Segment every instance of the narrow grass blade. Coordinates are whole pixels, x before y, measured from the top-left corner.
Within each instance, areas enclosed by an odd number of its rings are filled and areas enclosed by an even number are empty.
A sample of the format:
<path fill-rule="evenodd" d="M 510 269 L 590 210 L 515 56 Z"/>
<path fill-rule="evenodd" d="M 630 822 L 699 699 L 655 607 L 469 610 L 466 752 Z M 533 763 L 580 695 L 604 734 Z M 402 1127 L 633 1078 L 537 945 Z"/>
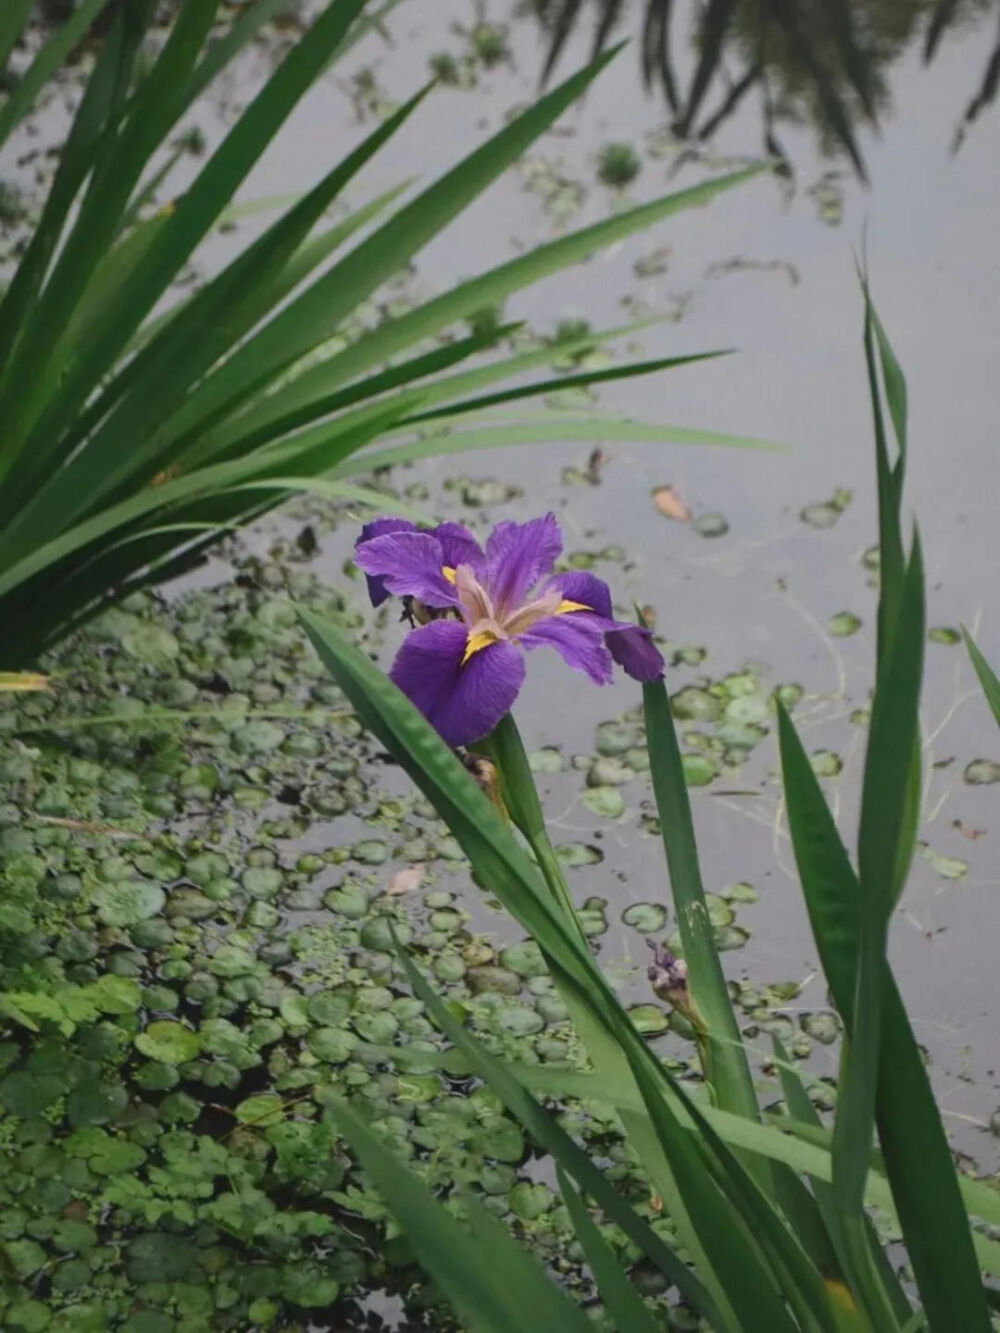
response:
<path fill-rule="evenodd" d="M 480 746 L 496 764 L 504 803 L 514 823 L 528 842 L 557 904 L 569 928 L 575 932 L 586 947 L 586 939 L 576 913 L 565 876 L 549 837 L 541 805 L 524 745 L 513 717 L 509 713 Z"/>
<path fill-rule="evenodd" d="M 178 116 L 184 87 L 214 19 L 220 0 L 189 0 L 182 7 L 151 70 L 130 98 L 129 109 L 113 142 L 105 144 L 72 229 L 47 280 L 18 349 L 10 374 L 17 385 L 17 398 L 6 396 L 7 430 L 14 440 L 26 439 L 39 418 L 51 414 L 50 430 L 59 423 L 56 408 L 75 379 L 72 372 L 60 379 L 57 393 L 46 375 L 51 348 L 56 345 L 68 315 L 82 295 L 97 264 L 115 240 L 129 200 L 146 164 Z M 91 385 L 99 374 L 88 378 Z"/>
<path fill-rule="evenodd" d="M 0 148 L 22 119 L 29 113 L 42 89 L 63 65 L 67 57 L 80 42 L 109 0 L 83 0 L 69 18 L 57 28 L 43 45 L 17 85 L 0 110 Z M 5 27 L 0 28 L 0 57 L 4 55 L 2 44 L 4 39 L 16 41 L 22 23 L 21 14 L 24 0 L 4 0 L 4 10 L 10 8 L 10 15 L 5 14 L 1 21 Z M 0 58 L 0 70 L 4 67 L 5 60 Z"/>
<path fill-rule="evenodd" d="M 267 22 L 280 13 L 287 4 L 287 0 L 254 0 L 230 26 L 225 35 L 208 45 L 189 82 L 186 99 L 188 105 L 193 104 L 209 85 Z"/>
<path fill-rule="evenodd" d="M 83 184 L 94 165 L 103 137 L 114 124 L 115 92 L 130 63 L 126 46 L 124 12 L 120 10 L 99 54 L 62 149 L 55 175 L 37 224 L 7 290 L 0 301 L 0 403 L 10 383 L 12 357 L 31 322 L 29 318 L 74 203 Z M 5 437 L 0 443 L 0 477 L 9 470 L 16 442 Z"/>
<path fill-rule="evenodd" d="M 365 0 L 334 0 L 287 56 L 237 122 L 189 190 L 181 197 L 166 229 L 159 235 L 138 275 L 122 295 L 113 316 L 93 329 L 88 343 L 33 431 L 41 442 L 64 429 L 86 393 L 98 382 L 227 204 L 346 33 Z"/>
<path fill-rule="evenodd" d="M 386 323 L 347 348 L 327 366 L 326 386 L 333 387 L 332 375 L 345 384 L 425 338 L 483 308 L 499 304 L 518 291 L 548 275 L 585 260 L 598 251 L 686 209 L 706 205 L 718 195 L 753 179 L 767 169 L 759 165 L 717 177 L 623 212 L 531 250 L 457 286 L 408 313 Z"/>
<path fill-rule="evenodd" d="M 878 645 L 877 658 L 881 660 L 891 627 L 895 623 L 906 563 L 902 534 L 900 506 L 906 459 L 906 434 L 897 437 L 897 454 L 894 462 L 890 457 L 882 404 L 879 367 L 888 365 L 891 373 L 899 369 L 894 357 L 880 357 L 880 351 L 889 346 L 884 333 L 879 337 L 877 318 L 868 290 L 865 285 L 864 345 L 874 426 L 879 521 L 880 573 L 880 595 L 878 619 Z M 905 425 L 905 391 L 901 397 L 899 386 L 902 376 L 893 374 L 895 407 L 893 415 Z"/>
<path fill-rule="evenodd" d="M 297 467 L 302 460 L 294 441 L 291 446 L 201 469 L 154 486 L 147 486 L 127 498 L 33 548 L 12 566 L 0 565 L 0 597 L 28 584 L 29 580 L 113 534 L 118 534 L 151 515 L 160 513 L 178 517 L 177 507 L 211 499 L 218 500 L 244 482 L 282 475 L 288 469 L 298 475 L 310 475 L 309 466 Z M 348 423 L 334 441 L 348 453 L 366 443 L 395 422 L 394 411 L 386 410 L 380 417 L 375 413 L 359 425 Z M 312 460 L 316 471 L 323 471 L 321 458 Z"/>
<path fill-rule="evenodd" d="M 0 14 L 0 74 L 5 73 L 11 53 L 22 35 L 35 0 L 7 0 Z"/>
<path fill-rule="evenodd" d="M 562 1170 L 557 1169 L 559 1188 L 567 1207 L 574 1230 L 595 1280 L 606 1311 L 612 1320 L 615 1328 L 626 1333 L 660 1333 L 660 1328 L 645 1305 L 637 1290 L 631 1283 L 579 1196 Z"/>
<path fill-rule="evenodd" d="M 274 422 L 255 426 L 255 414 L 240 415 L 228 424 L 229 429 L 213 439 L 210 433 L 207 443 L 213 453 L 238 447 L 242 450 L 265 444 L 272 436 L 284 434 L 320 416 L 326 416 L 429 377 L 434 377 L 433 383 L 421 387 L 422 398 L 426 401 L 436 396 L 441 384 L 440 373 L 491 347 L 517 329 L 520 325 L 508 325 L 446 344 L 411 358 L 318 400 L 313 400 L 301 411 Z"/>
<path fill-rule="evenodd" d="M 585 441 L 631 443 L 684 444 L 772 451 L 778 447 L 766 441 L 685 427 L 655 425 L 605 417 L 595 414 L 591 418 L 563 419 L 550 417 L 512 426 L 486 426 L 477 430 L 462 430 L 352 456 L 337 469 L 341 475 L 350 475 L 425 458 L 518 445 L 568 441 Z"/>
<path fill-rule="evenodd" d="M 474 200 L 548 128 L 569 105 L 579 98 L 614 53 L 593 62 L 515 119 L 402 209 L 274 318 L 203 385 L 191 407 L 201 415 L 212 414 L 238 396 L 246 383 L 257 383 L 265 374 L 277 375 L 334 334 L 344 317 L 423 247 Z"/>
<path fill-rule="evenodd" d="M 436 420 L 493 407 L 509 402 L 570 389 L 582 388 L 626 378 L 633 379 L 724 355 L 726 352 L 710 352 L 678 357 L 661 358 L 642 362 L 632 362 L 606 369 L 556 377 L 511 389 L 450 404 L 442 408 L 426 410 L 405 420 L 403 425 L 411 425 L 430 420 Z"/>
<path fill-rule="evenodd" d="M 215 432 L 210 432 L 202 448 L 214 452 L 239 442 L 240 447 L 263 442 L 309 423 L 339 408 L 343 402 L 356 402 L 367 397 L 366 386 L 378 384 L 381 374 L 370 374 L 342 389 L 343 377 L 338 370 L 339 356 L 329 363 L 305 369 L 294 376 L 288 385 L 268 393 L 261 402 L 233 420 L 228 420 Z M 566 341 L 555 347 L 538 348 L 453 376 L 443 377 L 431 385 L 430 404 L 445 403 L 465 393 L 477 391 L 494 383 L 549 365 L 556 355 L 570 355 L 648 326 L 648 320 Z M 403 361 L 382 374 L 397 375 L 399 385 L 407 382 Z"/>
<path fill-rule="evenodd" d="M 967 650 L 985 696 L 996 721 L 1000 724 L 1000 680 L 963 624 L 962 632 Z"/>
<path fill-rule="evenodd" d="M 464 1230 L 423 1183 L 374 1136 L 344 1102 L 332 1103 L 332 1116 L 360 1160 L 365 1171 L 394 1214 L 422 1266 L 438 1284 L 470 1333 L 520 1333 L 537 1320 L 536 1327 L 575 1333 L 588 1333 L 592 1326 L 581 1310 L 548 1278 L 534 1259 L 518 1246 L 500 1224 L 469 1198 L 463 1201 L 474 1234 Z"/>
<path fill-rule="evenodd" d="M 261 238 L 242 253 L 216 279 L 200 291 L 185 310 L 140 353 L 124 372 L 130 390 L 83 451 L 65 467 L 56 482 L 40 492 L 33 503 L 68 523 L 118 493 L 127 481 L 137 485 L 172 459 L 173 444 L 159 432 L 150 432 L 143 450 L 135 450 L 134 440 L 142 435 L 141 423 L 150 419 L 171 421 L 192 384 L 266 315 L 280 294 L 281 276 L 313 227 L 350 181 L 412 113 L 427 92 L 423 91 L 388 118 Z M 20 521 L 26 525 L 31 523 L 30 507 Z"/>

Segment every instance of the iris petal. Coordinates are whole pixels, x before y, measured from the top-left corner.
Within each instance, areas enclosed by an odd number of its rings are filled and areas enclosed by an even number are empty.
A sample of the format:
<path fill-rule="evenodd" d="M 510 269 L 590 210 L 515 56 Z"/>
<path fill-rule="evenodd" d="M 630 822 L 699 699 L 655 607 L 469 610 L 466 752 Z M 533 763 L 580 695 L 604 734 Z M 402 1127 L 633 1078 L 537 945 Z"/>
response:
<path fill-rule="evenodd" d="M 586 571 L 572 571 L 555 575 L 547 587 L 558 589 L 565 600 L 575 602 L 586 607 L 597 615 L 610 621 L 613 617 L 611 594 L 607 584 L 596 576 Z"/>
<path fill-rule="evenodd" d="M 467 528 L 460 524 L 446 521 L 432 530 L 432 535 L 441 543 L 444 559 L 444 565 L 453 568 L 461 564 L 468 564 L 478 573 L 482 568 L 484 561 L 483 553 L 477 540 Z"/>
<path fill-rule="evenodd" d="M 377 537 L 390 533 L 416 530 L 415 524 L 406 519 L 391 517 L 382 517 L 364 525 L 356 542 L 356 547 Z M 366 578 L 368 593 L 373 607 L 378 607 L 391 595 L 383 577 L 368 574 Z"/>
<path fill-rule="evenodd" d="M 463 664 L 469 636 L 465 624 L 448 619 L 432 622 L 410 633 L 399 650 L 390 674 L 393 681 L 406 694 L 450 746 L 464 745 L 485 737 L 510 710 L 525 678 L 525 665 L 521 653 L 508 641 L 495 642 L 476 651 Z"/>
<path fill-rule="evenodd" d="M 562 537 L 555 515 L 551 512 L 542 517 L 523 524 L 504 522 L 495 527 L 486 544 L 486 567 L 484 580 L 498 609 L 506 612 L 517 607 L 540 580 L 550 573 L 562 549 Z"/>
<path fill-rule="evenodd" d="M 598 684 L 610 683 L 614 675 L 611 655 L 604 643 L 604 631 L 601 619 L 586 612 L 570 612 L 540 621 L 520 637 L 519 642 L 527 649 L 543 646 L 554 647 L 570 667 L 583 672 Z"/>
<path fill-rule="evenodd" d="M 381 578 L 389 592 L 401 596 L 413 596 L 430 606 L 440 608 L 458 606 L 456 590 L 442 572 L 445 562 L 441 544 L 432 533 L 416 531 L 400 531 L 383 534 L 361 544 L 356 548 L 355 561 L 367 575 Z"/>
<path fill-rule="evenodd" d="M 633 679 L 648 683 L 663 677 L 665 669 L 665 663 L 662 655 L 652 640 L 652 633 L 648 628 L 636 625 L 619 625 L 616 629 L 606 634 L 606 643 L 613 658 Z"/>

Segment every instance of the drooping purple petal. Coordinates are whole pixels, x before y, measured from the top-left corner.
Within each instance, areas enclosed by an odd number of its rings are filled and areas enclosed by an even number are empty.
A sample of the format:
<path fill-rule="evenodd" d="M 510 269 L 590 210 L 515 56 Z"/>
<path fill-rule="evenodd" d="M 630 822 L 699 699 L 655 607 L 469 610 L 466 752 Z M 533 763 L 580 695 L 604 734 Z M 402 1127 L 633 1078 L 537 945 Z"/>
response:
<path fill-rule="evenodd" d="M 562 548 L 561 530 L 552 512 L 523 524 L 504 522 L 495 527 L 486 544 L 486 560 L 485 581 L 496 605 L 501 612 L 519 605 L 531 589 L 552 570 Z"/>
<path fill-rule="evenodd" d="M 527 649 L 543 646 L 555 647 L 569 666 L 586 674 L 598 684 L 609 684 L 614 676 L 611 656 L 604 642 L 604 632 L 601 620 L 585 612 L 570 612 L 545 618 L 519 637 L 519 642 Z"/>
<path fill-rule="evenodd" d="M 487 735 L 510 710 L 525 678 L 524 658 L 509 641 L 500 640 L 477 651 L 463 663 L 468 641 L 467 628 L 460 622 L 448 619 L 431 622 L 409 634 L 398 652 L 390 677 L 432 724 L 450 746 L 466 745 Z"/>
<path fill-rule="evenodd" d="M 558 588 L 564 599 L 583 605 L 600 617 L 613 622 L 612 601 L 610 591 L 606 583 L 593 574 L 583 571 L 570 571 L 554 576 L 547 586 Z"/>
<path fill-rule="evenodd" d="M 413 530 L 385 533 L 359 545 L 355 552 L 355 561 L 367 575 L 381 578 L 389 592 L 401 596 L 413 596 L 433 607 L 452 607 L 458 605 L 455 589 L 442 572 L 445 562 L 441 543 L 432 534 Z"/>
<path fill-rule="evenodd" d="M 441 543 L 445 566 L 455 569 L 461 564 L 468 564 L 478 573 L 483 564 L 484 557 L 478 542 L 471 532 L 461 524 L 446 521 L 432 530 L 432 535 Z"/>
<path fill-rule="evenodd" d="M 621 625 L 606 634 L 605 641 L 614 660 L 623 667 L 627 674 L 636 680 L 647 683 L 662 678 L 665 668 L 665 663 L 661 653 L 652 640 L 652 632 L 646 627 L 635 625 Z"/>
<path fill-rule="evenodd" d="M 412 522 L 403 518 L 383 517 L 364 524 L 355 544 L 356 548 L 361 544 L 388 533 L 417 530 Z M 383 577 L 379 576 L 366 575 L 367 587 L 372 606 L 377 608 L 391 595 Z"/>

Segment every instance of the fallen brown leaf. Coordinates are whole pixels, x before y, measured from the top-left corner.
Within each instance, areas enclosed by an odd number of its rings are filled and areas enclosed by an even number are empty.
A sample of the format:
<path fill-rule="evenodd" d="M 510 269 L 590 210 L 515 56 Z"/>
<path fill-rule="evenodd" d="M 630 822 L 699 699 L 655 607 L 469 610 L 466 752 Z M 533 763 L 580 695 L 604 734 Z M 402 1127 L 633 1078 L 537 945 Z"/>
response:
<path fill-rule="evenodd" d="M 419 888 L 424 879 L 425 867 L 422 863 L 410 866 L 404 867 L 396 871 L 390 880 L 387 890 L 387 896 L 400 896 L 414 891 Z"/>
<path fill-rule="evenodd" d="M 668 518 L 681 522 L 688 522 L 691 518 L 692 511 L 672 486 L 664 485 L 655 488 L 652 492 L 654 504 L 660 514 Z"/>

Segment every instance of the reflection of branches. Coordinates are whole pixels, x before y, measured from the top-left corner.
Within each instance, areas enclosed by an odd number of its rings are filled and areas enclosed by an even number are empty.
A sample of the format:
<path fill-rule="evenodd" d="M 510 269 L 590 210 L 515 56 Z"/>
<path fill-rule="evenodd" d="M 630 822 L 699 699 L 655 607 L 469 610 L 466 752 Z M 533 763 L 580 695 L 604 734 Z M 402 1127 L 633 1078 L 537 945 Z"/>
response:
<path fill-rule="evenodd" d="M 1000 32 L 987 64 L 982 85 L 976 95 L 969 104 L 962 122 L 957 132 L 954 147 L 956 151 L 961 145 L 967 130 L 982 111 L 995 100 L 1000 85 Z"/>
<path fill-rule="evenodd" d="M 932 59 L 946 34 L 971 17 L 979 18 L 996 0 L 703 0 L 685 5 L 683 17 L 693 34 L 694 62 L 687 78 L 679 67 L 671 38 L 679 7 L 671 0 L 645 0 L 641 47 L 642 73 L 647 86 L 658 80 L 673 115 L 672 130 L 681 138 L 707 139 L 736 111 L 752 88 L 760 87 L 765 147 L 781 156 L 776 126 L 777 121 L 813 122 L 825 145 L 847 153 L 861 178 L 866 173 L 854 130 L 859 123 L 875 124 L 888 101 L 887 69 L 922 30 L 924 59 Z M 597 9 L 594 51 L 604 46 L 626 11 L 625 0 L 529 0 L 530 6 L 549 31 L 550 43 L 544 76 L 550 73 L 585 10 Z M 958 137 L 994 101 L 1000 88 L 1000 38 L 984 73 L 983 84 L 967 109 Z M 713 97 L 713 85 L 720 84 L 720 95 Z M 738 61 L 735 74 L 726 67 Z"/>

